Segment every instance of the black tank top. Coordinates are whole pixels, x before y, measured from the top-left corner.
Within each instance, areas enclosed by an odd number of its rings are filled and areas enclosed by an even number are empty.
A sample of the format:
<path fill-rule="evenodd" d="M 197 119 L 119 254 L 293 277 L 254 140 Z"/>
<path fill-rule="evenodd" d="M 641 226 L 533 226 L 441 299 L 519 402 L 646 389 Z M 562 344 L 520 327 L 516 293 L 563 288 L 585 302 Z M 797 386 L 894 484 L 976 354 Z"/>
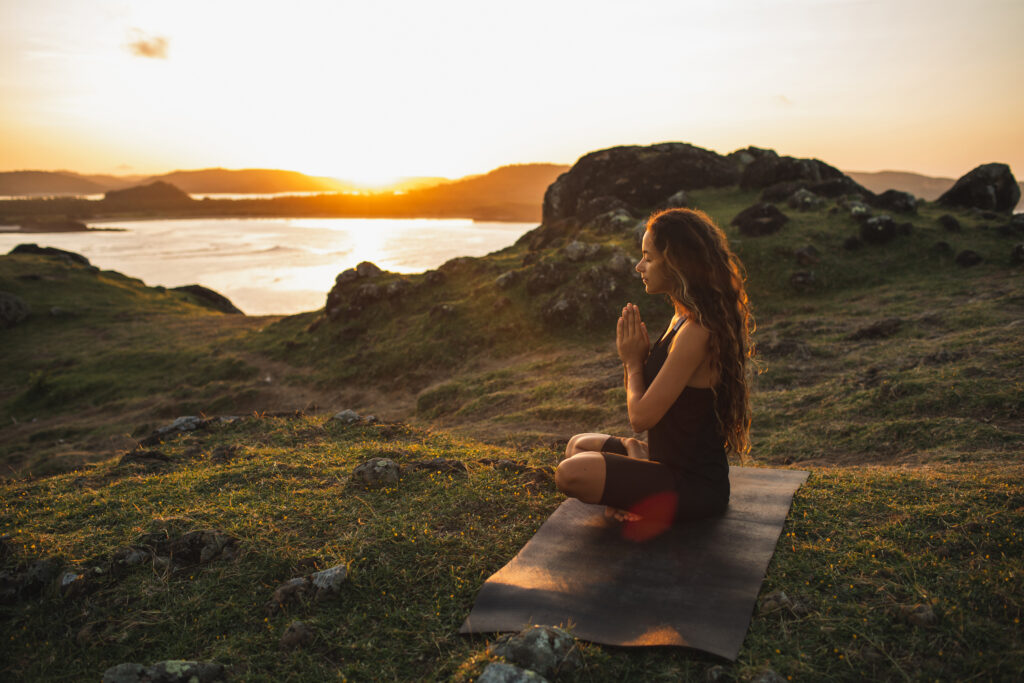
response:
<path fill-rule="evenodd" d="M 680 476 L 691 478 L 695 476 L 720 485 L 728 486 L 729 468 L 724 446 L 724 438 L 714 410 L 714 393 L 712 389 L 687 386 L 656 425 L 650 428 L 648 432 L 650 459 L 670 466 Z M 680 326 L 686 321 L 684 317 L 663 338 L 654 344 L 644 365 L 644 380 L 648 388 L 666 360 L 671 342 Z"/>

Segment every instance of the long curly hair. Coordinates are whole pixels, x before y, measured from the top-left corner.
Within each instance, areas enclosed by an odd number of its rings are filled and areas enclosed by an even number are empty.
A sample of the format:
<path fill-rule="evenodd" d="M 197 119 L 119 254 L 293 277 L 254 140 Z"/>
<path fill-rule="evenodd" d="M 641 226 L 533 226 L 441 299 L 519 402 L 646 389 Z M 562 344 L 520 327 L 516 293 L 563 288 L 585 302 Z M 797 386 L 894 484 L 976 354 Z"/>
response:
<path fill-rule="evenodd" d="M 646 230 L 651 233 L 654 246 L 663 253 L 675 282 L 670 298 L 684 308 L 690 317 L 710 332 L 709 347 L 711 367 L 719 379 L 713 388 L 716 413 L 724 435 L 726 449 L 744 455 L 750 450 L 749 431 L 751 421 L 747 360 L 753 357 L 754 351 L 751 339 L 754 324 L 744 283 L 745 271 L 741 262 L 729 247 L 726 236 L 708 215 L 701 211 L 683 208 L 663 210 L 654 214 L 647 221 Z"/>

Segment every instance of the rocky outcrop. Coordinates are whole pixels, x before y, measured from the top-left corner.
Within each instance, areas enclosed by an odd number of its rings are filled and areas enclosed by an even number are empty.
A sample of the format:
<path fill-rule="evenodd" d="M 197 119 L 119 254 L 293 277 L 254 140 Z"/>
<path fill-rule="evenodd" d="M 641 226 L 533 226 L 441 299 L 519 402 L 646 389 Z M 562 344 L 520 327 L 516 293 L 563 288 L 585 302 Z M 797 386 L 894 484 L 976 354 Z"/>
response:
<path fill-rule="evenodd" d="M 977 167 L 957 180 L 953 187 L 939 197 L 938 203 L 944 206 L 970 208 L 1003 212 L 1012 212 L 1020 200 L 1021 191 L 1008 165 L 1000 163 L 989 163 Z"/>
<path fill-rule="evenodd" d="M 204 307 L 219 311 L 226 314 L 232 314 L 245 315 L 242 311 L 233 305 L 233 303 L 226 297 L 213 290 L 196 284 L 172 288 L 175 291 L 179 291 L 190 295 L 196 303 Z"/>
<path fill-rule="evenodd" d="M 804 181 L 810 183 L 821 183 L 828 180 L 837 180 L 847 177 L 841 171 L 817 159 L 802 159 L 786 156 L 779 156 L 771 150 L 766 150 L 743 169 L 739 182 L 740 188 L 746 190 L 761 189 L 787 181 Z"/>
<path fill-rule="evenodd" d="M 328 294 L 324 311 L 328 320 L 336 320 L 346 315 L 358 315 L 363 309 L 387 295 L 387 290 L 374 282 L 385 272 L 371 262 L 365 261 L 354 267 L 340 273 L 336 278 L 335 284 Z"/>
<path fill-rule="evenodd" d="M 739 181 L 740 171 L 736 162 L 714 152 L 684 143 L 663 143 L 649 146 L 623 146 L 598 151 L 585 155 L 548 187 L 543 203 L 543 223 L 548 224 L 569 218 L 585 221 L 616 208 L 630 208 L 648 210 L 660 204 L 682 190 L 733 185 Z"/>
<path fill-rule="evenodd" d="M 70 264 L 74 264 L 86 266 L 91 265 L 88 259 L 80 254 L 51 247 L 41 247 L 34 243 L 27 243 L 17 245 L 8 253 L 12 255 L 20 254 L 39 255 L 59 258 Z"/>

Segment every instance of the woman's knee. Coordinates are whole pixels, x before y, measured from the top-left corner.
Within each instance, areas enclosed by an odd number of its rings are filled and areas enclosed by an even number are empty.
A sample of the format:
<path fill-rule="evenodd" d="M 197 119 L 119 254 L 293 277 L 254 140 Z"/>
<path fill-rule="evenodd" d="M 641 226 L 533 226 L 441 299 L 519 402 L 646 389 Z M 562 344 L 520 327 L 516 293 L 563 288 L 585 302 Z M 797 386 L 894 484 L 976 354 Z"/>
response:
<path fill-rule="evenodd" d="M 598 454 L 594 453 L 574 456 L 562 461 L 555 470 L 555 482 L 558 489 L 567 495 L 578 498 L 586 502 L 597 502 L 603 492 L 605 474 L 604 469 L 604 459 Z"/>
<path fill-rule="evenodd" d="M 608 435 L 593 433 L 582 433 L 577 434 L 570 438 L 566 448 L 565 457 L 570 458 L 582 452 L 591 451 L 599 451 Z"/>

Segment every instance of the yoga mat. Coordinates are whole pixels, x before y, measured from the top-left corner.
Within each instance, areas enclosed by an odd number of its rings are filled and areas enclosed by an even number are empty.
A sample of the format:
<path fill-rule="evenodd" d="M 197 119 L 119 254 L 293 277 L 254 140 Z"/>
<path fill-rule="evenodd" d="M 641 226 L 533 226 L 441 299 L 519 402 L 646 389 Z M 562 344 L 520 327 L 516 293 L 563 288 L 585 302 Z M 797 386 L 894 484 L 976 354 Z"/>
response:
<path fill-rule="evenodd" d="M 468 617 L 459 631 L 463 633 L 518 631 L 530 624 L 566 625 L 578 639 L 615 646 L 683 646 L 735 661 L 744 639 L 760 588 L 797 488 L 807 479 L 808 471 L 731 467 L 731 500 L 725 516 L 678 525 L 650 540 L 638 543 L 624 538 L 624 524 L 605 520 L 602 507 L 569 498 L 553 513 L 514 558 L 485 582 Z"/>

